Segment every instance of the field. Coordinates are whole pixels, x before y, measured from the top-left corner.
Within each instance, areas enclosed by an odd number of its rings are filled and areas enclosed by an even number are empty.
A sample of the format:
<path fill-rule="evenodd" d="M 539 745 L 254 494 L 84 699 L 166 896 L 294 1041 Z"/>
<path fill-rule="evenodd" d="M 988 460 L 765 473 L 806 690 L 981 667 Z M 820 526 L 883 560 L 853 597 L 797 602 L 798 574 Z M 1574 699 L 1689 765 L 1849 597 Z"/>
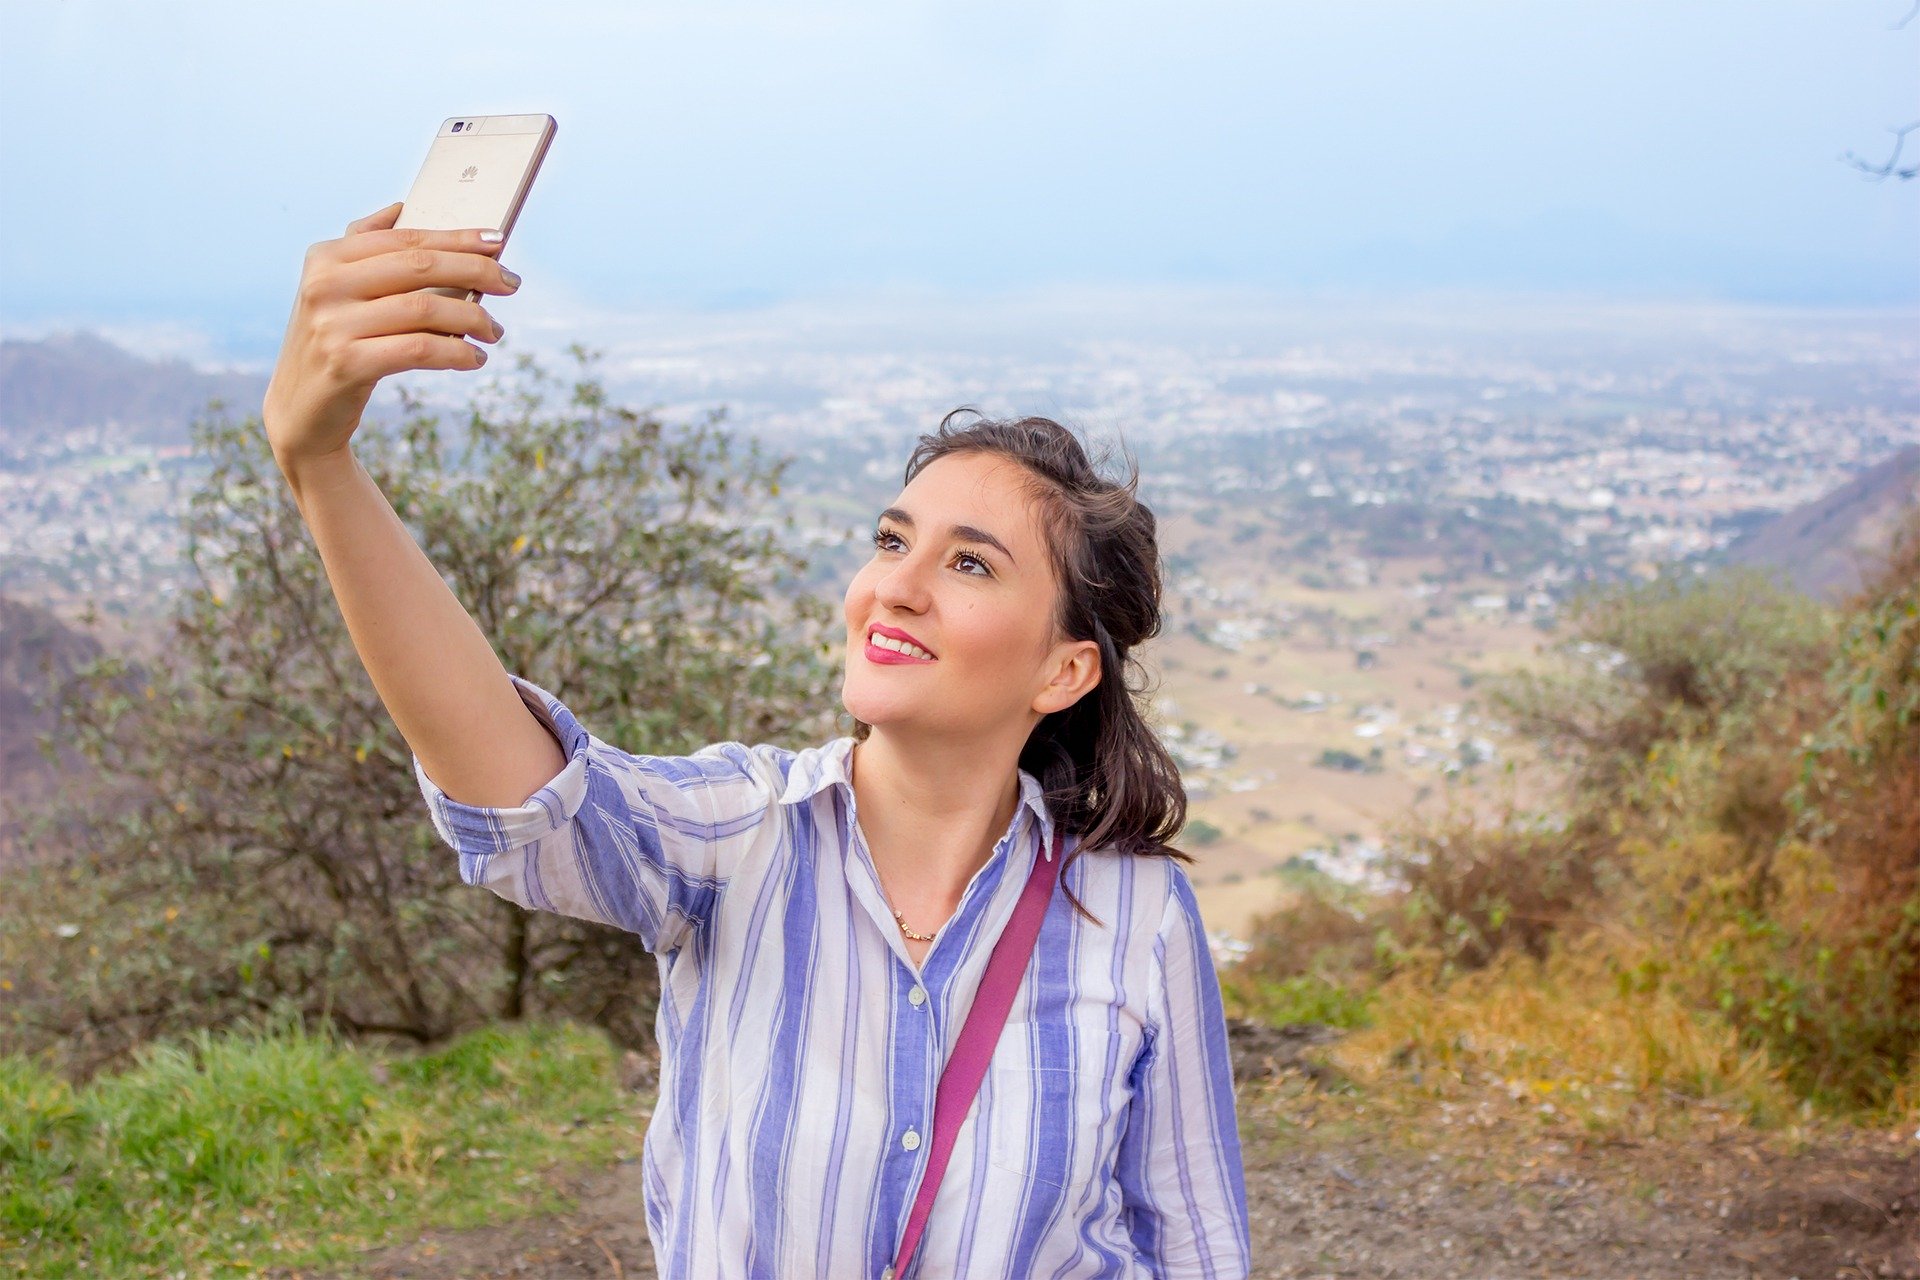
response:
<path fill-rule="evenodd" d="M 1325 554 L 1305 561 L 1270 533 L 1224 555 L 1213 529 L 1179 518 L 1162 526 L 1163 552 L 1204 566 L 1194 578 L 1168 584 L 1166 628 L 1142 655 L 1154 682 L 1158 728 L 1183 745 L 1190 818 L 1218 831 L 1218 837 L 1182 844 L 1201 860 L 1190 872 L 1209 928 L 1241 937 L 1252 918 L 1285 900 L 1284 867 L 1304 855 L 1325 870 L 1357 876 L 1391 824 L 1419 805 L 1489 803 L 1509 780 L 1505 766 L 1523 749 L 1479 708 L 1474 684 L 1481 676 L 1530 661 L 1551 635 L 1505 604 L 1509 588 L 1492 577 L 1448 581 L 1439 560 L 1403 559 L 1365 562 Z M 1348 753 L 1344 768 L 1321 763 L 1327 752 Z M 1320 568 L 1327 559 L 1343 577 Z"/>

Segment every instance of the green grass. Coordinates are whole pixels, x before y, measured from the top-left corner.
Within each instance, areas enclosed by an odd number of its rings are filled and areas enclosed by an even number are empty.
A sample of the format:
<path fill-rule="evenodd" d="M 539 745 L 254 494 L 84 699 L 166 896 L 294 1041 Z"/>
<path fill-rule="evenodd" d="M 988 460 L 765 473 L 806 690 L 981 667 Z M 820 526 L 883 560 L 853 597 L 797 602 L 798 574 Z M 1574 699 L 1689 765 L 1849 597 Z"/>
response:
<path fill-rule="evenodd" d="M 1363 987 L 1348 987 L 1311 973 L 1278 980 L 1251 973 L 1230 970 L 1222 979 L 1223 1002 L 1228 1016 L 1249 1019 L 1277 1026 L 1298 1023 L 1316 1023 L 1352 1030 L 1370 1025 L 1373 991 Z"/>
<path fill-rule="evenodd" d="M 0 1276 L 226 1276 L 347 1261 L 362 1248 L 434 1225 L 463 1227 L 560 1209 L 565 1204 L 545 1175 L 561 1164 L 602 1163 L 639 1150 L 645 1101 L 622 1093 L 614 1076 L 615 1051 L 603 1034 L 570 1025 L 527 1024 L 481 1029 L 436 1052 L 410 1057 L 382 1055 L 284 1024 L 148 1047 L 133 1068 L 79 1089 L 20 1056 L 0 1057 Z"/>

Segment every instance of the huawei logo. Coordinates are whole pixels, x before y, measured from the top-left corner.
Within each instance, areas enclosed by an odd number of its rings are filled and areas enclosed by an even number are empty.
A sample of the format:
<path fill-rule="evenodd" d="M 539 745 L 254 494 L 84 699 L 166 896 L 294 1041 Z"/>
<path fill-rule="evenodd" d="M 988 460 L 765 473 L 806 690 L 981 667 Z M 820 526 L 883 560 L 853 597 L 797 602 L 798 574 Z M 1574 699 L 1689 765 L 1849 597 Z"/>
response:
<path fill-rule="evenodd" d="M 460 181 L 471 181 L 477 176 L 478 170 L 477 166 L 469 165 L 461 173 Z"/>

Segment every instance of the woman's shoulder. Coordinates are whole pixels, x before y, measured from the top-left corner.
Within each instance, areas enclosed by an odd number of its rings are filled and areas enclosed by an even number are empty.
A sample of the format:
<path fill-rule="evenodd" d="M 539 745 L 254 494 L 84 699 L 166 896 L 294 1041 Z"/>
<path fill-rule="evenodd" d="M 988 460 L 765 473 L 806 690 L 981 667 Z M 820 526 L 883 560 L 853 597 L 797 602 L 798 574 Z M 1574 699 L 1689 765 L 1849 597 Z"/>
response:
<path fill-rule="evenodd" d="M 801 802 L 836 781 L 848 781 L 847 752 L 853 741 L 849 736 L 796 747 L 764 741 L 749 744 L 739 740 L 724 740 L 705 745 L 685 758 L 653 758 L 661 765 L 711 777 L 730 774 L 755 782 L 770 804 Z"/>
<path fill-rule="evenodd" d="M 604 763 L 621 765 L 679 783 L 696 785 L 745 778 L 771 786 L 776 792 L 785 790 L 789 779 L 795 775 L 811 780 L 838 769 L 839 776 L 846 777 L 845 759 L 854 739 L 845 736 L 798 747 L 763 741 L 752 743 L 734 739 L 718 740 L 679 755 L 639 750 L 605 740 L 581 722 L 571 707 L 553 692 L 512 671 L 508 675 L 524 702 L 569 753 L 593 755 Z"/>
<path fill-rule="evenodd" d="M 1164 853 L 1121 853 L 1105 845 L 1087 849 L 1073 860 L 1069 882 L 1076 896 L 1111 928 L 1124 934 L 1128 942 L 1149 944 L 1179 917 L 1197 911 L 1193 888 L 1185 866 L 1179 859 Z"/>

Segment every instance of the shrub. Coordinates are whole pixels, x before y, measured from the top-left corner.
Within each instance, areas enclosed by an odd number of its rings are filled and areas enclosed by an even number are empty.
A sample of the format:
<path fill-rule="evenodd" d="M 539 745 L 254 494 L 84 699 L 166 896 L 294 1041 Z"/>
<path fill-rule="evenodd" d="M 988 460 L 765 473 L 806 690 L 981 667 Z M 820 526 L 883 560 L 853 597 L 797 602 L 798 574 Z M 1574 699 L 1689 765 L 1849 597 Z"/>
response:
<path fill-rule="evenodd" d="M 551 1011 L 595 1021 L 628 1045 L 650 1036 L 657 962 L 630 933 L 517 907 L 459 882 L 457 860 L 431 829 L 410 760 L 355 652 L 309 536 L 257 423 L 217 415 L 195 425 L 195 445 L 211 466 L 184 522 L 197 585 L 180 597 L 161 658 L 151 669 L 112 655 L 54 693 L 67 742 L 141 798 L 128 812 L 65 814 L 58 825 L 84 834 L 63 865 L 16 883 L 0 916 L 0 975 L 11 981 L 5 1030 L 13 1048 L 51 1051 L 84 1076 L 153 1038 L 285 1010 L 348 1032 L 430 1043 L 489 1020 Z M 815 742 L 834 726 L 836 606 L 788 589 L 807 564 L 789 552 L 792 517 L 765 514 L 786 464 L 739 452 L 712 420 L 686 431 L 609 403 L 584 371 L 562 404 L 551 406 L 550 378 L 522 356 L 521 380 L 476 398 L 455 443 L 443 439 L 440 416 L 409 396 L 397 429 L 363 427 L 355 452 L 512 670 L 557 693 L 597 735 L 636 752 L 683 755 L 716 740 Z"/>
<path fill-rule="evenodd" d="M 1641 1087 L 1713 1097 L 1757 1121 L 1783 1116 L 1792 1097 L 1848 1112 L 1896 1114 L 1920 1101 L 1920 619 L 1920 524 L 1909 524 L 1886 571 L 1839 615 L 1747 571 L 1623 586 L 1582 596 L 1542 669 L 1492 680 L 1494 705 L 1558 770 L 1544 812 L 1507 804 L 1405 819 L 1392 835 L 1385 869 L 1402 887 L 1367 906 L 1299 904 L 1260 922 L 1247 979 L 1273 985 L 1308 978 L 1370 995 L 1371 1045 L 1400 1044 L 1448 1067 L 1571 1074 L 1596 1089 L 1602 1066 Z"/>
<path fill-rule="evenodd" d="M 1484 966 L 1502 951 L 1515 946 L 1536 959 L 1544 958 L 1555 935 L 1590 912 L 1612 858 L 1608 842 L 1585 831 L 1526 825 L 1511 808 L 1491 821 L 1456 814 L 1409 830 L 1398 839 L 1388 865 L 1406 887 L 1407 945 L 1433 948 L 1451 965 L 1469 969 Z"/>
<path fill-rule="evenodd" d="M 1549 649 L 1554 661 L 1545 668 L 1511 673 L 1495 680 L 1491 700 L 1496 711 L 1517 730 L 1565 758 L 1582 782 L 1608 787 L 1658 745 L 1713 735 L 1733 722 L 1760 714 L 1793 673 L 1820 669 L 1831 650 L 1833 620 L 1829 611 L 1757 570 L 1734 569 L 1696 577 L 1673 570 L 1649 582 L 1590 588 L 1568 600 L 1562 616 L 1563 638 Z"/>
<path fill-rule="evenodd" d="M 1188 821 L 1183 829 L 1183 836 L 1185 840 L 1201 847 L 1216 843 L 1225 834 L 1218 826 L 1199 818 L 1193 818 Z"/>

